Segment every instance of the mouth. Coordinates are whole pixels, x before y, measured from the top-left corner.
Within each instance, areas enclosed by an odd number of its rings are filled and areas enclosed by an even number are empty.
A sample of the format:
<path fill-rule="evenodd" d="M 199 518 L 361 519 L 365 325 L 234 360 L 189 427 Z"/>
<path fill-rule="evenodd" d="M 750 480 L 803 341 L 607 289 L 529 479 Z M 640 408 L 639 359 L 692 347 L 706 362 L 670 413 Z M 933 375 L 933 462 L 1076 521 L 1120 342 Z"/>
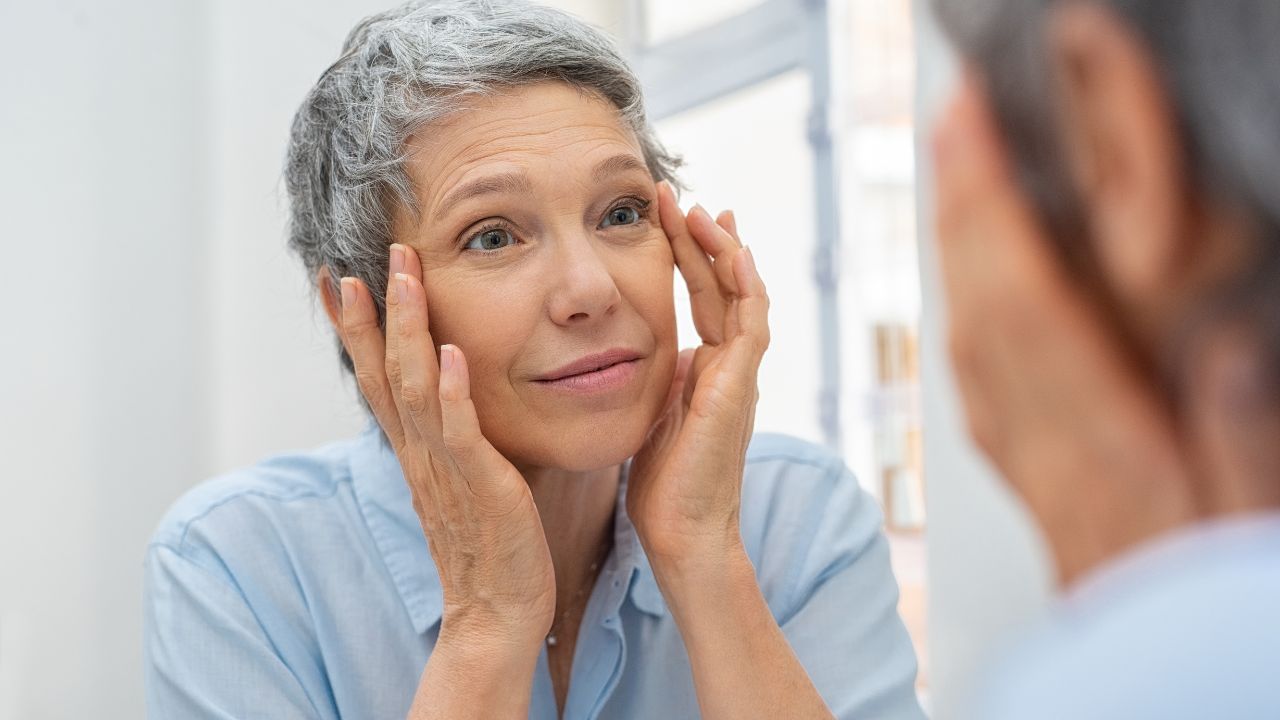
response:
<path fill-rule="evenodd" d="M 578 394 L 594 394 L 614 391 L 626 387 L 637 374 L 636 370 L 643 357 L 640 353 L 628 349 L 616 348 L 611 350 L 586 356 L 544 375 L 537 379 L 537 384 L 550 389 Z"/>

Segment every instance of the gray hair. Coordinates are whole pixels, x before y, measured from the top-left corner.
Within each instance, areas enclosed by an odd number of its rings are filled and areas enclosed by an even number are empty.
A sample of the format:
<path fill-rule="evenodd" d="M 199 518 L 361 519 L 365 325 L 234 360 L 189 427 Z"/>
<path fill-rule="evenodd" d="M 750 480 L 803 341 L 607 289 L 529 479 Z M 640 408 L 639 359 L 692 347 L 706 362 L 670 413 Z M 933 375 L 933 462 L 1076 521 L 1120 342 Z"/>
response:
<path fill-rule="evenodd" d="M 421 210 L 406 168 L 406 140 L 429 124 L 464 109 L 465 99 L 551 79 L 599 95 L 616 107 L 623 122 L 635 133 L 653 178 L 679 184 L 675 175 L 681 161 L 662 147 L 645 117 L 639 81 L 606 34 L 565 12 L 516 0 L 416 0 L 362 20 L 345 39 L 341 55 L 322 75 L 304 99 L 293 120 L 285 170 L 285 180 L 291 208 L 287 245 L 301 258 L 313 280 L 326 267 L 335 287 L 341 276 L 357 277 L 371 290 L 381 324 L 385 324 L 385 299 L 392 220 L 398 207 L 406 209 L 416 218 Z M 348 372 L 354 372 L 353 361 L 338 341 L 339 359 Z"/>
<path fill-rule="evenodd" d="M 1222 205 L 1248 213 L 1257 226 L 1258 261 L 1209 300 L 1201 319 L 1230 313 L 1250 319 L 1274 355 L 1280 360 L 1280 144 L 1280 45 L 1275 38 L 1280 29 L 1280 1 L 1263 0 L 1091 0 L 1114 11 L 1149 47 L 1177 116 L 1187 166 L 1202 192 Z M 1047 13 L 1068 0 L 933 0 L 937 17 L 965 57 L 976 63 L 990 91 L 994 112 L 1010 147 L 1018 174 L 1068 261 L 1087 273 L 1093 261 L 1081 245 L 1079 201 L 1068 184 L 1056 134 L 1058 121 L 1045 41 Z M 1185 358 L 1167 358 L 1176 364 Z"/>

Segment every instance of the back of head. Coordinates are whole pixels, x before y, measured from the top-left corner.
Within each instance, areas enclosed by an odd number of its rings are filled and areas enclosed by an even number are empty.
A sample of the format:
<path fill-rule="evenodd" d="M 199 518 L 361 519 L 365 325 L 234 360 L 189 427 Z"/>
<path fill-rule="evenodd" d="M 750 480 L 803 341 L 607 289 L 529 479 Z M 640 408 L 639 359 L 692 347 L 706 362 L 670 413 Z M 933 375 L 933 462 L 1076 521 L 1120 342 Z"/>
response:
<path fill-rule="evenodd" d="M 1091 265 L 1079 200 L 1070 184 L 1060 141 L 1060 109 L 1049 57 L 1049 24 L 1053 11 L 1072 3 L 1085 2 L 1107 8 L 1125 23 L 1148 49 L 1174 111 L 1192 184 L 1205 200 L 1247 215 L 1256 231 L 1256 262 L 1205 301 L 1207 316 L 1247 317 L 1275 364 L 1280 358 L 1280 142 L 1280 42 L 1280 3 L 1270 0 L 933 0 L 938 18 L 964 58 L 975 66 L 989 91 L 993 110 L 1011 152 L 1018 177 L 1069 265 L 1087 283 Z M 1173 366 L 1181 359 L 1165 358 Z"/>

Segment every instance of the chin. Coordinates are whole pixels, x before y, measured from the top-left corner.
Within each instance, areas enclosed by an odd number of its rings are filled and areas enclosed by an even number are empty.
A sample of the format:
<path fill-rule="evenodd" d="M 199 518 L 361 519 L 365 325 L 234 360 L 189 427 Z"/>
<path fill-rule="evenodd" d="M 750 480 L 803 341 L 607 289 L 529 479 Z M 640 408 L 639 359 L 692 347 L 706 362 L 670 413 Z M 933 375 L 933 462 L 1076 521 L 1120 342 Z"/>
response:
<path fill-rule="evenodd" d="M 520 447 L 506 457 L 522 459 L 517 465 L 526 464 L 541 467 L 552 467 L 574 472 L 592 471 L 621 464 L 637 452 L 646 438 L 649 426 L 642 414 L 634 412 L 613 422 L 591 417 L 580 422 L 544 425 L 537 433 L 521 438 Z"/>

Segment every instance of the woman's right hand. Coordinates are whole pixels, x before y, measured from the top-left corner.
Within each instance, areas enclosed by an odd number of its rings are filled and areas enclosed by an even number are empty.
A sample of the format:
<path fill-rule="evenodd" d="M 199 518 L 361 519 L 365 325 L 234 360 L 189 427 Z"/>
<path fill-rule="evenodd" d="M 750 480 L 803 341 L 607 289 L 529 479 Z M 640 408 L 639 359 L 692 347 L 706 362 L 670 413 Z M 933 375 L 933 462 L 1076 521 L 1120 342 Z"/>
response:
<path fill-rule="evenodd" d="M 445 603 L 439 641 L 497 650 L 537 652 L 554 618 L 555 584 L 552 561 L 539 515 L 527 484 L 515 467 L 482 436 L 471 396 L 466 358 L 456 346 L 442 345 L 439 363 L 429 329 L 427 304 L 418 257 L 412 248 L 397 243 L 391 247 L 385 337 L 379 327 L 372 295 L 357 278 L 342 278 L 342 342 L 353 360 L 358 384 L 396 453 L 439 573 Z"/>

